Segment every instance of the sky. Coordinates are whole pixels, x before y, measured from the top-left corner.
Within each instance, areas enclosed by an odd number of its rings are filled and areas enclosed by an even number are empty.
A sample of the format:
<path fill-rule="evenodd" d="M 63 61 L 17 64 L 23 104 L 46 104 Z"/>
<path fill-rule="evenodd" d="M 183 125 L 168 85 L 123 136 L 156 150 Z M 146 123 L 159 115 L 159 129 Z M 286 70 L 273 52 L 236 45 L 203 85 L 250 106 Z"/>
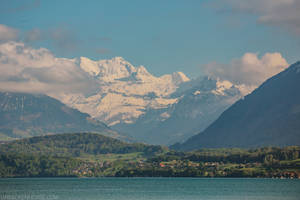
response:
<path fill-rule="evenodd" d="M 163 0 L 127 0 L 90 0 L 86 1 L 72 0 L 53 0 L 49 1 L 37 0 L 0 0 L 0 39 L 2 43 L 14 40 L 33 48 L 46 48 L 56 57 L 73 58 L 83 56 L 96 60 L 103 59 L 109 59 L 116 56 L 121 56 L 136 66 L 143 65 L 152 73 L 158 76 L 176 71 L 181 71 L 191 78 L 213 73 L 227 77 L 238 76 L 245 77 L 245 74 L 222 74 L 222 70 L 227 69 L 232 72 L 239 66 L 250 65 L 256 67 L 261 65 L 274 66 L 279 64 L 279 68 L 300 60 L 300 0 Z M 243 82 L 240 77 L 236 81 Z M 271 71 L 267 66 L 265 71 Z"/>

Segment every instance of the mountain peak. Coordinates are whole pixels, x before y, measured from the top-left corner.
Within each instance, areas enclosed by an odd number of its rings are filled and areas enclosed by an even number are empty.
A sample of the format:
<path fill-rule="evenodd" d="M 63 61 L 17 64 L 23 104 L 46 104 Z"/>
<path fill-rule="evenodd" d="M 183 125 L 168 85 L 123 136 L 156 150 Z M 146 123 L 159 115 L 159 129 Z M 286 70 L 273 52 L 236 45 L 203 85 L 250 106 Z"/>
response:
<path fill-rule="evenodd" d="M 117 56 L 111 59 L 113 61 L 119 62 L 123 62 L 123 61 L 127 62 L 123 57 Z"/>
<path fill-rule="evenodd" d="M 99 74 L 100 70 L 98 66 L 97 62 L 85 57 L 80 57 L 80 65 L 81 69 L 93 76 L 95 76 Z"/>
<path fill-rule="evenodd" d="M 127 77 L 131 75 L 132 73 L 136 72 L 136 68 L 123 58 L 121 57 L 115 57 L 111 59 L 110 59 L 95 61 L 85 57 L 80 57 L 80 66 L 82 70 L 83 70 L 92 76 L 96 76 L 104 80 L 113 80 Z"/>
<path fill-rule="evenodd" d="M 172 75 L 172 79 L 174 83 L 179 84 L 185 82 L 190 81 L 190 80 L 184 73 L 179 71 L 180 72 L 173 72 Z"/>
<path fill-rule="evenodd" d="M 141 66 L 137 68 L 137 72 L 140 73 L 145 74 L 149 74 L 149 73 L 145 67 L 143 66 Z"/>

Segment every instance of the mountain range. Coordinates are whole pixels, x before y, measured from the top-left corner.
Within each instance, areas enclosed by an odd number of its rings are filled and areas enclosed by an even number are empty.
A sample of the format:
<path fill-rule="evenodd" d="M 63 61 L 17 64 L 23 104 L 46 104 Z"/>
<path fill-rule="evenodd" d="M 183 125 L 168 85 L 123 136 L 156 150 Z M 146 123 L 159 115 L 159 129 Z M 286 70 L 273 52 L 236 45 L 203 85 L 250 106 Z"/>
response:
<path fill-rule="evenodd" d="M 246 96 L 251 90 L 244 85 L 238 85 L 226 80 L 206 76 L 195 79 L 190 79 L 181 72 L 177 72 L 157 77 L 148 72 L 144 66 L 135 67 L 127 61 L 120 57 L 107 60 L 94 61 L 82 56 L 81 58 L 68 60 L 80 68 L 85 78 L 92 80 L 91 90 L 84 93 L 69 92 L 44 94 L 36 94 L 9 92 L 0 92 L 0 140 L 8 140 L 34 136 L 60 133 L 85 132 L 94 132 L 124 140 L 131 140 L 154 144 L 170 145 L 176 143 L 172 148 L 180 150 L 190 150 L 207 147 L 257 147 L 267 145 L 275 145 L 282 146 L 299 144 L 299 103 L 300 98 L 298 93 L 300 69 L 299 62 L 293 65 L 284 71 L 268 80 L 250 94 Z"/>
<path fill-rule="evenodd" d="M 164 108 L 171 104 L 175 103 L 178 99 L 174 98 L 170 98 L 169 95 L 175 91 L 180 84 L 190 80 L 181 72 L 177 72 L 159 77 L 156 77 L 150 74 L 144 66 L 135 67 L 121 57 L 116 57 L 109 60 L 104 60 L 94 61 L 84 57 L 81 57 L 78 61 L 78 65 L 84 72 L 88 74 L 89 79 L 93 80 L 95 84 L 95 90 L 88 94 L 76 93 L 70 93 L 56 94 L 53 96 L 68 105 L 78 109 L 83 112 L 89 113 L 92 117 L 96 118 L 104 122 L 110 126 L 123 122 L 128 123 L 133 123 L 140 115 L 144 114 L 147 108 L 151 108 L 155 109 L 160 108 Z"/>
<path fill-rule="evenodd" d="M 211 123 L 228 107 L 243 96 L 239 88 L 228 81 L 222 81 L 207 77 L 203 77 L 198 79 L 183 83 L 176 91 L 177 92 L 171 94 L 171 98 L 176 98 L 177 102 L 165 108 L 157 109 L 147 109 L 144 114 L 139 117 L 134 123 L 120 123 L 112 127 L 117 130 L 126 132 L 132 137 L 147 143 L 169 145 L 179 141 L 183 141 L 206 128 Z"/>
<path fill-rule="evenodd" d="M 67 90 L 63 92 L 48 93 L 44 95 L 20 93 L 1 93 L 4 117 L 3 124 L 1 129 L 2 137 L 8 139 L 51 133 L 93 131 L 100 132 L 99 128 L 90 127 L 91 123 L 86 123 L 87 118 L 91 121 L 99 121 L 103 122 L 115 130 L 114 133 L 117 137 L 126 135 L 138 141 L 154 144 L 170 145 L 176 142 L 182 142 L 191 136 L 203 130 L 219 116 L 229 106 L 244 95 L 245 88 L 240 85 L 235 85 L 229 82 L 210 77 L 202 77 L 190 80 L 183 72 L 176 72 L 157 77 L 148 72 L 144 66 L 135 67 L 130 63 L 121 57 L 117 57 L 107 60 L 94 61 L 88 58 L 82 57 L 73 59 L 65 59 L 60 61 L 75 65 L 86 80 L 85 82 L 92 84 L 87 92 L 71 92 Z M 11 111 L 16 121 L 11 120 L 5 107 L 17 107 Z M 55 121 L 49 120 L 49 125 L 45 117 L 54 110 L 59 112 L 53 114 Z M 69 107 L 73 108 L 72 114 L 62 118 L 66 113 L 61 107 Z M 30 104 L 29 99 L 35 99 L 37 109 Z M 67 127 L 63 121 L 69 119 Z M 43 123 L 35 123 L 43 118 Z M 49 111 L 49 105 L 54 106 Z M 23 114 L 24 108 L 28 113 Z M 76 119 L 71 123 L 72 117 Z M 54 103 L 54 98 L 59 101 Z M 76 117 L 80 118 L 79 123 Z"/>
<path fill-rule="evenodd" d="M 214 122 L 202 132 L 192 137 L 182 144 L 173 145 L 172 148 L 179 150 L 192 150 L 202 148 L 238 147 L 246 148 L 264 146 L 275 146 L 300 145 L 300 94 L 299 90 L 300 82 L 300 62 L 297 62 L 282 72 L 272 77 L 266 81 L 258 88 L 251 93 L 235 103 L 228 109 Z"/>
<path fill-rule="evenodd" d="M 95 61 L 81 56 L 77 61 L 78 66 L 82 69 L 95 84 L 95 90 L 91 93 L 87 94 L 77 93 L 70 93 L 56 94 L 53 96 L 67 105 L 89 114 L 94 118 L 104 122 L 117 131 L 125 133 L 136 139 L 147 143 L 168 145 L 177 142 L 181 142 L 200 131 L 204 129 L 212 122 L 229 106 L 244 95 L 245 88 L 240 85 L 235 85 L 227 81 L 223 81 L 209 77 L 202 77 L 191 81 L 186 75 L 181 72 L 176 72 L 157 77 L 148 72 L 144 66 L 135 67 L 130 63 L 121 57 L 116 57 L 112 59 Z"/>

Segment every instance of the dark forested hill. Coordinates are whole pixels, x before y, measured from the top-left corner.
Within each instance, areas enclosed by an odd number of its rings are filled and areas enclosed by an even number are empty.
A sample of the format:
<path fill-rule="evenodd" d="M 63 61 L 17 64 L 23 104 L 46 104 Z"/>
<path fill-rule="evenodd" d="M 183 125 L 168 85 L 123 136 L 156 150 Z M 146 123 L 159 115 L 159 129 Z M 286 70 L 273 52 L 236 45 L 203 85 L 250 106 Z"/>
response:
<path fill-rule="evenodd" d="M 202 132 L 192 137 L 182 144 L 173 145 L 171 148 L 183 150 L 190 150 L 202 148 L 238 147 L 280 146 L 295 145 L 300 145 L 300 62 L 297 62 L 284 71 L 274 76 L 265 82 L 257 89 L 247 96 L 234 104 L 221 115 L 218 119 Z"/>
<path fill-rule="evenodd" d="M 95 132 L 105 134 L 114 137 L 120 138 L 121 136 L 107 127 L 104 123 L 92 119 L 89 115 L 69 107 L 55 99 L 45 95 L 20 93 L 4 92 L 0 92 L 0 140 L 7 140 L 42 135 L 61 133 L 78 132 Z"/>
<path fill-rule="evenodd" d="M 152 154 L 162 152 L 163 148 L 160 146 L 149 145 L 138 143 L 128 143 L 115 139 L 101 135 L 92 133 L 72 133 L 70 134 L 60 134 L 54 135 L 40 136 L 18 140 L 5 143 L 0 145 L 0 154 L 13 153 L 30 154 L 34 154 L 56 156 L 66 156 L 79 157 L 85 154 L 89 155 L 110 154 L 124 154 L 131 153 L 142 152 L 146 154 Z"/>

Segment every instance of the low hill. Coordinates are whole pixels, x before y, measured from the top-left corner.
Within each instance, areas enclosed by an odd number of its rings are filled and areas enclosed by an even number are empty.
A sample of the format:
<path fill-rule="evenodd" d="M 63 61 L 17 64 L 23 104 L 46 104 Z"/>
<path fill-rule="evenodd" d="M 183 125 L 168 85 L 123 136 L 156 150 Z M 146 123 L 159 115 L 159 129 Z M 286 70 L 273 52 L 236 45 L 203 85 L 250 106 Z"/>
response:
<path fill-rule="evenodd" d="M 124 154 L 140 152 L 144 153 L 146 155 L 150 155 L 162 152 L 163 148 L 160 146 L 149 145 L 138 143 L 128 143 L 115 139 L 101 135 L 92 133 L 73 133 L 69 134 L 60 134 L 54 135 L 40 136 L 18 140 L 5 143 L 0 145 L 0 152 L 5 154 L 9 153 L 28 154 L 34 154 L 52 156 L 64 156 L 79 157 L 83 155 L 89 155 L 112 154 Z"/>
<path fill-rule="evenodd" d="M 240 100 L 227 109 L 221 116 L 206 129 L 202 132 L 192 137 L 182 144 L 173 145 L 172 148 L 179 150 L 193 150 L 203 148 L 239 147 L 246 148 L 250 147 L 273 146 L 277 146 L 300 145 L 300 62 L 297 62 L 284 71 L 274 76 L 265 82 L 257 89 L 243 99 Z"/>
<path fill-rule="evenodd" d="M 81 132 L 95 132 L 117 138 L 123 138 L 117 132 L 113 131 L 103 123 L 93 119 L 87 114 L 69 107 L 57 100 L 48 96 L 39 94 L 16 93 L 10 92 L 0 92 L 0 141 L 43 135 L 60 133 Z"/>

